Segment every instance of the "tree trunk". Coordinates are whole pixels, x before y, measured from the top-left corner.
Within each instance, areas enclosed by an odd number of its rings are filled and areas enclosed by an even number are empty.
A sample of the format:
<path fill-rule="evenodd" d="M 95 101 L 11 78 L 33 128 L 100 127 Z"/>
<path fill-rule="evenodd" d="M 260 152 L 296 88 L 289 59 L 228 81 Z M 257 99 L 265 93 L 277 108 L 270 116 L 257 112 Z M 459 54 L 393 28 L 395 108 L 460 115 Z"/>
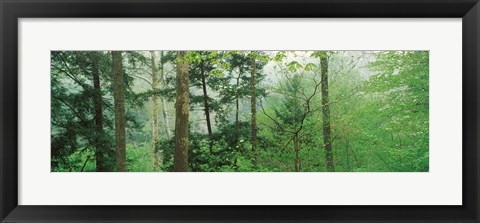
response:
<path fill-rule="evenodd" d="M 235 123 L 238 128 L 239 125 L 239 92 L 240 78 L 243 72 L 243 70 L 241 66 L 239 69 L 239 73 L 236 79 L 236 106 L 235 119 Z"/>
<path fill-rule="evenodd" d="M 154 171 L 158 171 L 159 165 L 159 156 L 158 151 L 156 147 L 158 140 L 158 98 L 156 90 L 158 89 L 159 80 L 158 79 L 158 70 L 156 62 L 156 56 L 154 51 L 150 51 L 151 55 L 152 73 L 151 72 L 152 87 L 152 91 L 153 89 L 154 93 L 152 96 L 152 103 L 151 107 L 152 111 L 152 135 L 153 163 Z"/>
<path fill-rule="evenodd" d="M 210 110 L 208 100 L 208 96 L 206 83 L 206 79 L 204 71 L 204 66 L 203 61 L 200 67 L 201 73 L 201 81 L 203 93 L 204 103 L 204 109 L 206 120 L 207 128 L 210 144 L 209 150 L 211 154 L 213 153 L 212 150 L 213 145 L 212 136 L 212 130 L 210 116 Z"/>
<path fill-rule="evenodd" d="M 239 68 L 239 72 L 236 79 L 236 86 L 235 99 L 236 103 L 235 118 L 235 126 L 237 131 L 241 130 L 240 129 L 239 112 L 240 109 L 239 104 L 240 95 L 239 92 L 240 82 L 240 78 L 243 73 L 243 70 L 241 66 Z M 235 134 L 234 143 L 235 141 L 235 152 L 238 152 L 239 148 L 238 143 L 239 145 L 239 138 L 240 134 Z M 233 168 L 235 172 L 238 172 L 239 167 L 238 166 L 238 158 L 236 155 L 234 161 L 234 166 Z"/>
<path fill-rule="evenodd" d="M 188 67 L 188 63 L 184 60 L 186 53 L 185 51 L 179 51 L 178 56 L 176 80 L 176 104 L 175 137 L 174 160 L 174 172 L 186 172 L 188 169 L 188 130 L 189 108 L 189 84 Z"/>
<path fill-rule="evenodd" d="M 256 169 L 257 165 L 257 153 L 256 149 L 257 137 L 256 114 L 256 63 L 255 59 L 252 59 L 251 64 L 251 123 L 251 138 L 253 158 L 252 163 L 254 168 Z"/>
<path fill-rule="evenodd" d="M 330 116 L 329 99 L 328 74 L 328 62 L 327 53 L 325 51 L 321 58 L 321 86 L 322 98 L 323 132 L 323 138 L 324 146 L 326 153 L 327 171 L 331 172 L 335 171 L 334 167 L 334 163 L 332 151 L 331 138 Z"/>
<path fill-rule="evenodd" d="M 102 172 L 109 171 L 105 163 L 105 145 L 103 137 L 104 137 L 103 120 L 103 112 L 102 105 L 103 101 L 102 97 L 100 80 L 99 73 L 98 61 L 95 56 L 92 60 L 92 71 L 94 90 L 94 97 L 95 119 L 96 135 L 95 142 L 96 152 L 95 150 L 96 164 L 96 172 Z"/>
<path fill-rule="evenodd" d="M 160 96 L 162 107 L 162 111 L 164 122 L 164 128 L 167 139 L 169 139 L 171 135 L 169 122 L 165 98 L 162 96 L 161 98 Z M 164 68 L 162 59 L 163 57 L 163 51 L 160 51 L 160 76 L 164 85 L 166 85 L 166 78 L 164 74 Z"/>
<path fill-rule="evenodd" d="M 114 102 L 115 124 L 115 132 L 116 154 L 116 168 L 117 172 L 126 172 L 126 147 L 125 112 L 124 84 L 123 74 L 122 55 L 122 51 L 112 51 L 112 60 L 114 80 Z"/>

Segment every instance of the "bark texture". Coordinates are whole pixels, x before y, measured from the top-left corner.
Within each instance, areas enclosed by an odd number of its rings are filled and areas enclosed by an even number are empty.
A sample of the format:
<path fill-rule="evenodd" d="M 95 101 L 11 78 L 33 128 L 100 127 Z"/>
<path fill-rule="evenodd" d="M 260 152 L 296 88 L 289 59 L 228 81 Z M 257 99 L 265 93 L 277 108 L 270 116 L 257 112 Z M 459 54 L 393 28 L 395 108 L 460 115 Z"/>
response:
<path fill-rule="evenodd" d="M 151 75 L 152 85 L 152 89 L 155 93 L 152 96 L 151 102 L 152 116 L 152 135 L 153 163 L 154 171 L 158 171 L 159 167 L 159 154 L 157 149 L 156 146 L 158 142 L 158 97 L 156 93 L 156 91 L 158 88 L 159 83 L 157 62 L 156 55 L 154 51 L 150 51 L 151 55 L 151 64 L 152 70 Z"/>
<path fill-rule="evenodd" d="M 241 66 L 239 69 L 239 72 L 236 79 L 236 89 L 235 96 L 236 104 L 235 119 L 235 123 L 238 128 L 239 122 L 239 107 L 240 93 L 239 95 L 240 79 L 241 75 L 243 75 L 243 70 Z"/>
<path fill-rule="evenodd" d="M 207 127 L 208 134 L 209 138 L 209 150 L 211 154 L 213 153 L 212 149 L 213 145 L 212 136 L 212 129 L 210 115 L 210 108 L 208 100 L 208 96 L 206 80 L 206 77 L 203 61 L 201 65 L 200 64 L 201 80 L 203 94 L 204 104 L 204 109 Z"/>
<path fill-rule="evenodd" d="M 169 122 L 167 109 L 166 102 L 165 98 L 162 96 L 161 98 L 160 96 L 162 107 L 162 112 L 164 123 L 164 128 L 166 136 L 169 139 L 171 135 L 170 127 Z M 161 51 L 160 54 L 160 79 L 161 77 L 162 84 L 166 86 L 166 78 L 164 73 L 163 58 L 163 51 Z"/>
<path fill-rule="evenodd" d="M 126 141 L 125 118 L 125 108 L 124 85 L 122 55 L 122 51 L 112 51 L 112 61 L 114 81 L 114 102 L 115 124 L 115 133 L 116 155 L 116 168 L 117 172 L 126 172 Z"/>
<path fill-rule="evenodd" d="M 95 56 L 92 59 L 92 71 L 94 91 L 94 98 L 95 120 L 96 135 L 95 142 L 95 146 L 96 168 L 96 172 L 103 172 L 108 171 L 105 161 L 105 156 L 104 154 L 106 150 L 104 141 L 103 116 L 102 101 L 103 101 L 102 97 L 100 79 L 98 61 Z"/>
<path fill-rule="evenodd" d="M 322 56 L 320 60 L 321 66 L 321 82 L 322 104 L 323 126 L 323 138 L 324 146 L 326 153 L 326 157 L 327 171 L 331 172 L 335 172 L 334 163 L 334 158 L 332 152 L 332 147 L 330 119 L 329 95 L 328 76 L 328 59 L 326 51 Z"/>
<path fill-rule="evenodd" d="M 177 61 L 176 88 L 176 102 L 175 106 L 176 110 L 175 127 L 175 137 L 174 160 L 174 172 L 184 172 L 188 171 L 188 131 L 189 109 L 189 84 L 188 67 L 188 63 L 184 60 L 186 53 L 185 51 L 179 51 L 177 56 L 178 62 Z"/>
<path fill-rule="evenodd" d="M 257 166 L 257 134 L 256 115 L 257 111 L 256 110 L 256 63 L 255 59 L 252 59 L 251 64 L 251 137 L 252 149 L 253 157 L 252 162 L 255 169 Z"/>

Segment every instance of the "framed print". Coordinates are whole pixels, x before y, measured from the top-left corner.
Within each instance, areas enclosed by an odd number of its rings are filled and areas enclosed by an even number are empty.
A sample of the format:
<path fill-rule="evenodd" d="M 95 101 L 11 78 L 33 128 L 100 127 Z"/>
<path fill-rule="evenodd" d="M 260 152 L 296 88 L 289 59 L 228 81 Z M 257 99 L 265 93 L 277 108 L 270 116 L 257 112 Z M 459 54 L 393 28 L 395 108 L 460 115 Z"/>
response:
<path fill-rule="evenodd" d="M 479 1 L 321 1 L 173 1 L 40 1 L 1 1 L 1 109 L 0 117 L 1 181 L 0 217 L 2 222 L 118 222 L 253 221 L 258 222 L 296 221 L 403 222 L 478 222 L 478 111 Z"/>

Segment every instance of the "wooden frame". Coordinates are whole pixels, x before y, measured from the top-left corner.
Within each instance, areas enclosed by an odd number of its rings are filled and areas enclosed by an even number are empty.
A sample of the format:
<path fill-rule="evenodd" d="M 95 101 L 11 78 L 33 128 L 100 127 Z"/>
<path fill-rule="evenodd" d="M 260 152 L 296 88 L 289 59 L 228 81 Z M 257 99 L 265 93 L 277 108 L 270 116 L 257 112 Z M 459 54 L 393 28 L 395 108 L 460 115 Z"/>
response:
<path fill-rule="evenodd" d="M 235 221 L 270 222 L 328 222 L 337 221 L 360 222 L 382 221 L 415 222 L 479 222 L 479 168 L 480 158 L 478 150 L 479 104 L 480 18 L 480 5 L 477 0 L 291 0 L 247 0 L 243 1 L 233 0 L 145 0 L 141 1 L 129 0 L 110 1 L 106 0 L 37 0 L 0 0 L 1 27 L 0 32 L 1 39 L 0 62 L 1 71 L 0 78 L 0 214 L 0 222 L 184 222 L 188 221 L 203 222 L 231 222 Z M 463 18 L 463 187 L 463 206 L 457 206 L 18 206 L 18 157 L 17 152 L 18 122 L 18 18 L 52 18 L 75 17 L 101 18 L 108 17 L 237 17 L 370 17 L 375 18 L 398 17 L 431 17 L 435 18 L 452 17 Z"/>

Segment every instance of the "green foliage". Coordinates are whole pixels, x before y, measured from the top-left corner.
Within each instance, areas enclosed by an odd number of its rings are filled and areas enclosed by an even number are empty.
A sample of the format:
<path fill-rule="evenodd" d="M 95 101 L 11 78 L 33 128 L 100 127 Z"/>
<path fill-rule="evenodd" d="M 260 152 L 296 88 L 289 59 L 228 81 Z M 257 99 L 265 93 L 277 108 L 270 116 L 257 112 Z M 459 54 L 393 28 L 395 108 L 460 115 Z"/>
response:
<path fill-rule="evenodd" d="M 58 165 L 56 167 L 55 172 L 95 172 L 96 165 L 95 164 L 95 154 L 93 150 L 89 148 L 83 148 L 83 149 L 75 151 L 68 156 L 60 158 L 62 161 L 57 161 Z M 56 157 L 52 159 L 60 159 Z"/>
<path fill-rule="evenodd" d="M 96 172 L 95 154 L 93 150 L 89 148 L 85 148 L 76 151 L 65 158 L 62 158 L 66 160 L 59 162 L 58 166 L 56 167 L 55 172 Z M 136 147 L 128 143 L 126 150 L 127 154 L 127 168 L 128 172 L 149 172 L 153 171 L 153 160 L 152 151 L 145 147 Z"/>
<path fill-rule="evenodd" d="M 126 152 L 127 158 L 127 171 L 130 172 L 150 172 L 154 170 L 153 165 L 153 152 L 150 148 L 146 147 L 136 147 L 128 143 Z"/>
<path fill-rule="evenodd" d="M 111 150 L 113 139 L 110 135 L 103 132 L 92 131 L 95 127 L 95 117 L 94 99 L 97 93 L 93 85 L 93 73 L 97 72 L 101 81 L 103 88 L 99 93 L 101 97 L 111 96 L 111 91 L 109 91 L 111 81 L 110 76 L 111 61 L 105 52 L 93 52 L 53 51 L 51 57 L 51 116 L 52 132 L 51 136 L 52 144 L 52 170 L 70 165 L 70 161 L 66 158 L 80 149 L 85 147 L 92 148 L 96 147 L 97 139 L 103 145 L 106 158 L 105 163 L 112 164 Z M 103 123 L 106 131 L 112 130 L 113 123 L 112 116 L 113 112 L 106 109 L 104 109 Z M 112 102 L 106 100 L 102 100 L 103 105 L 108 108 L 112 106 Z M 114 166 L 110 165 L 110 169 Z"/>
<path fill-rule="evenodd" d="M 328 85 L 332 150 L 336 172 L 429 172 L 429 53 L 422 51 L 384 51 L 374 52 L 344 51 L 188 51 L 184 60 L 189 61 L 190 97 L 190 108 L 188 156 L 188 170 L 194 172 L 294 172 L 299 165 L 299 172 L 327 172 L 323 122 L 320 60 L 328 61 Z M 109 52 L 70 51 L 53 51 L 51 59 L 51 121 L 52 127 L 51 142 L 51 169 L 56 172 L 96 172 L 96 150 L 105 154 L 104 164 L 108 171 L 115 171 L 114 120 L 112 76 L 111 69 L 112 63 Z M 124 53 L 127 136 L 127 172 L 173 171 L 176 77 L 177 51 L 165 51 L 156 63 L 159 70 L 159 87 L 153 90 L 150 82 L 152 67 L 150 52 L 132 51 Z M 252 127 L 251 104 L 253 63 L 255 63 L 257 113 L 256 118 L 257 133 L 256 152 L 252 150 Z M 152 126 L 152 96 L 158 97 L 158 126 Z M 103 129 L 98 128 L 95 99 L 100 99 L 103 109 L 102 117 Z M 93 83 L 96 71 L 99 75 L 100 87 L 95 88 Z M 153 129 L 157 130 L 158 142 L 153 146 Z M 210 116 L 211 135 L 207 128 L 207 110 Z M 153 167 L 156 153 L 160 161 L 158 168 Z"/>

